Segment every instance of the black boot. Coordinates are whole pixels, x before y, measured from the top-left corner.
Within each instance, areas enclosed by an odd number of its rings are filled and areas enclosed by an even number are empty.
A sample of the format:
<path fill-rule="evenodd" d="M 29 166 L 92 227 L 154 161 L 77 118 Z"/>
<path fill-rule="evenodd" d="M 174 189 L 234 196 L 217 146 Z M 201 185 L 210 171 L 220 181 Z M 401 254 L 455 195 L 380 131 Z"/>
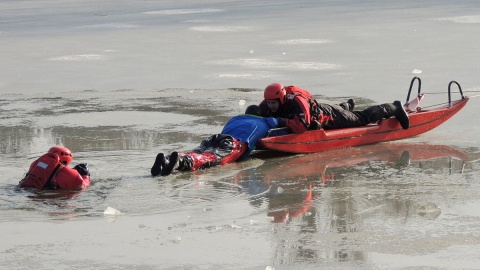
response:
<path fill-rule="evenodd" d="M 395 117 L 402 127 L 405 130 L 409 128 L 409 119 L 408 115 L 400 101 L 394 101 L 393 103 L 389 103 L 381 105 L 379 106 L 383 106 L 385 110 L 385 118 L 390 118 L 391 116 Z"/>
<path fill-rule="evenodd" d="M 151 169 L 151 174 L 152 176 L 156 176 L 160 174 L 162 170 L 162 169 L 165 165 L 165 161 L 166 161 L 163 153 L 158 153 L 155 161 Z"/>
<path fill-rule="evenodd" d="M 403 129 L 405 129 L 405 130 L 409 128 L 409 118 L 407 113 L 404 108 L 404 107 L 401 102 L 397 100 L 398 101 L 394 101 L 393 104 L 395 107 L 394 115 L 395 117 L 399 122 Z"/>
<path fill-rule="evenodd" d="M 179 157 L 178 152 L 172 152 L 169 157 L 168 160 L 165 165 L 162 169 L 161 174 L 162 176 L 166 176 L 172 173 L 172 171 L 176 168 L 178 168 L 179 161 Z"/>
<path fill-rule="evenodd" d="M 346 102 L 343 102 L 339 104 L 339 106 L 346 110 L 351 111 L 353 111 L 355 106 L 355 101 L 354 99 L 350 99 Z"/>
<path fill-rule="evenodd" d="M 350 99 L 348 100 L 347 101 L 347 102 L 350 106 L 351 111 L 353 111 L 355 107 L 355 101 L 354 99 Z"/>

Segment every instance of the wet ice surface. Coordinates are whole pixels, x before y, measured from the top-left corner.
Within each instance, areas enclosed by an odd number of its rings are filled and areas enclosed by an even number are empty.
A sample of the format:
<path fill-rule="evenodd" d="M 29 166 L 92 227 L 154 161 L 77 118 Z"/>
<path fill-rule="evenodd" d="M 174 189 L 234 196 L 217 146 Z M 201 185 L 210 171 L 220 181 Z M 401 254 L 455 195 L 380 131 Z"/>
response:
<path fill-rule="evenodd" d="M 480 153 L 478 148 L 426 142 L 436 137 L 446 137 L 454 131 L 447 126 L 410 140 L 307 155 L 277 155 L 267 152 L 258 152 L 248 161 L 191 173 L 178 173 L 165 177 L 151 178 L 149 170 L 158 151 L 189 150 L 203 138 L 220 129 L 223 121 L 245 109 L 239 103 L 251 104 L 261 96 L 261 89 L 188 90 L 177 89 L 173 98 L 164 90 L 148 92 L 130 90 L 107 92 L 86 91 L 82 97 L 89 102 L 78 102 L 76 95 L 65 93 L 57 98 L 33 97 L 26 94 L 8 96 L 3 100 L 2 129 L 2 179 L 0 217 L 2 229 L 8 233 L 2 247 L 5 251 L 0 255 L 7 266 L 32 266 L 36 260 L 44 261 L 43 268 L 53 265 L 82 265 L 86 267 L 145 268 L 166 265 L 166 269 L 180 267 L 193 268 L 201 266 L 239 269 L 265 268 L 270 265 L 278 269 L 313 269 L 318 266 L 373 269 L 408 267 L 440 267 L 440 262 L 455 267 L 455 255 L 444 257 L 447 252 L 462 254 L 467 247 L 473 248 L 480 243 L 476 236 L 480 215 L 478 160 Z M 25 191 L 14 188 L 31 161 L 55 143 L 68 145 L 74 151 L 74 162 L 89 162 L 93 183 L 86 191 Z M 113 265 L 101 263 L 109 249 L 115 250 Z M 35 254 L 34 259 L 20 262 L 19 258 L 25 249 Z M 468 253 L 462 266 L 469 268 L 478 261 Z M 58 259 L 75 252 L 76 259 Z M 359 106 L 373 102 L 366 99 L 359 99 Z M 341 98 L 319 97 L 336 103 Z M 210 105 L 200 108 L 191 100 Z M 41 252 L 57 254 L 55 259 Z M 44 230 L 54 230 L 54 234 L 45 234 Z"/>
<path fill-rule="evenodd" d="M 83 2 L 15 1 L 2 3 L 0 85 L 0 229 L 3 233 L 0 248 L 0 264 L 9 269 L 32 267 L 43 269 L 85 268 L 144 269 L 334 269 L 396 269 L 421 268 L 476 269 L 478 264 L 479 228 L 480 222 L 478 124 L 478 100 L 472 99 L 462 111 L 438 128 L 420 136 L 403 141 L 307 155 L 275 155 L 271 153 L 255 153 L 249 161 L 196 172 L 152 178 L 149 171 L 157 153 L 190 150 L 206 137 L 220 131 L 226 120 L 261 100 L 263 87 L 274 81 L 298 85 L 312 91 L 319 101 L 338 103 L 353 95 L 360 107 L 404 98 L 412 76 L 422 77 L 422 92 L 445 92 L 450 80 L 457 80 L 470 95 L 480 90 L 478 54 L 478 7 L 472 2 L 435 1 L 435 5 L 404 1 L 386 4 L 382 1 L 302 2 L 201 2 Z M 25 191 L 14 188 L 31 162 L 54 144 L 64 144 L 74 152 L 74 163 L 89 162 L 93 184 L 86 191 Z M 447 101 L 446 92 L 439 95 L 426 95 L 424 106 Z M 296 21 L 287 20 L 294 13 Z"/>

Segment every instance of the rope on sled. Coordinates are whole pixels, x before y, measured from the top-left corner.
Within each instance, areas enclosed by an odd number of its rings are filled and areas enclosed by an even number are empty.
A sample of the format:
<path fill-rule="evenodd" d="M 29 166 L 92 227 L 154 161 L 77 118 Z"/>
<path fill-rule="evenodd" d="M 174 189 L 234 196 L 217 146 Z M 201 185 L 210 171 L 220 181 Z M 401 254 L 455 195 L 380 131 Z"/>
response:
<path fill-rule="evenodd" d="M 440 103 L 426 106 L 420 106 L 422 110 L 423 109 L 427 108 L 436 107 L 442 105 L 446 105 L 450 103 L 447 102 L 442 102 L 444 103 Z"/>
<path fill-rule="evenodd" d="M 422 92 L 422 94 L 445 94 L 447 93 L 448 95 L 448 91 L 442 91 L 440 92 Z M 463 91 L 463 93 L 480 93 L 480 90 L 471 90 L 469 91 Z M 476 95 L 474 96 L 469 96 L 469 98 L 471 97 L 475 97 L 480 96 L 480 95 Z"/>
<path fill-rule="evenodd" d="M 419 106 L 419 108 L 423 109 L 427 108 L 438 107 L 438 106 L 451 104 L 454 102 L 452 100 L 452 103 L 450 103 L 447 101 L 448 102 L 444 102 L 431 105 L 425 106 Z M 467 98 L 471 98 L 470 96 Z M 480 96 L 479 94 L 478 96 Z"/>
<path fill-rule="evenodd" d="M 442 102 L 444 103 L 440 103 L 426 106 L 419 106 L 423 109 L 426 108 L 437 107 L 435 106 L 446 105 L 450 103 L 448 102 Z M 449 93 L 448 91 L 444 91 L 442 92 L 425 92 L 421 94 L 442 94 Z M 480 93 L 480 90 L 471 90 L 469 91 L 465 91 L 462 93 Z M 475 95 L 471 96 L 465 96 L 471 99 L 472 98 L 480 97 L 480 95 Z"/>

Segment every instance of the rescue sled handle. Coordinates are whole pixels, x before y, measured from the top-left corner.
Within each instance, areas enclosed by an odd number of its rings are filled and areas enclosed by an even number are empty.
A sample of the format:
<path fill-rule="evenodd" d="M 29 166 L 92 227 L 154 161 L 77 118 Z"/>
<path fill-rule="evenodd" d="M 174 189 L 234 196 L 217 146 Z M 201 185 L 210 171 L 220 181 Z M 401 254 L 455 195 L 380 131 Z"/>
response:
<path fill-rule="evenodd" d="M 410 85 L 409 90 L 407 96 L 406 103 L 407 105 L 410 100 L 410 97 L 413 85 L 416 80 L 418 80 L 418 91 L 417 96 L 420 96 L 421 90 L 421 82 L 420 78 L 415 76 L 412 80 Z M 461 99 L 465 99 L 465 97 L 463 94 L 463 92 L 459 83 L 455 81 L 451 81 L 448 86 L 448 106 L 451 107 L 451 88 L 452 84 L 456 84 L 458 86 L 459 92 L 461 96 Z"/>
<path fill-rule="evenodd" d="M 407 96 L 405 104 L 409 104 L 408 103 L 410 100 L 410 96 L 414 82 L 416 81 L 414 80 L 418 80 L 418 92 L 417 96 L 420 96 L 421 88 L 421 82 L 420 78 L 415 76 L 411 81 L 411 82 Z"/>
<path fill-rule="evenodd" d="M 448 103 L 449 105 L 447 106 L 451 107 L 451 86 L 452 84 L 456 84 L 458 86 L 459 92 L 461 96 L 462 99 L 466 99 L 465 98 L 462 91 L 461 87 L 459 83 L 455 81 L 451 81 L 448 86 Z"/>

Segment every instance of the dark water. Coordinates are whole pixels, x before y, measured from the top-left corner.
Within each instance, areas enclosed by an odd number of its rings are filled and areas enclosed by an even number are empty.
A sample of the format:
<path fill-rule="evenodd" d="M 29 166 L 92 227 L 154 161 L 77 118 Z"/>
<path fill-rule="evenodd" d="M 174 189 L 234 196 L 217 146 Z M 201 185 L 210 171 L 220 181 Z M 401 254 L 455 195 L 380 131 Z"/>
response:
<path fill-rule="evenodd" d="M 0 54 L 3 60 L 0 66 L 0 231 L 0 267 L 7 269 L 304 269 L 477 269 L 480 238 L 479 149 L 478 99 L 472 98 L 463 110 L 440 127 L 418 137 L 395 142 L 303 155 L 292 155 L 263 151 L 256 152 L 248 161 L 205 170 L 152 178 L 149 171 L 157 152 L 188 151 L 209 135 L 219 132 L 228 119 L 261 100 L 263 87 L 276 80 L 310 89 L 320 101 L 337 103 L 353 95 L 360 107 L 405 98 L 412 76 L 422 77 L 422 91 L 427 93 L 424 106 L 445 102 L 448 82 L 456 79 L 470 97 L 480 90 L 478 37 L 479 9 L 475 1 L 402 1 L 388 4 L 382 1 L 256 2 L 211 1 L 93 2 L 8 1 L 1 3 Z M 83 191 L 26 191 L 15 188 L 31 162 L 53 145 L 66 145 L 74 154 L 74 163 L 89 162 L 93 185 Z M 295 23 L 287 19 L 295 15 Z"/>

